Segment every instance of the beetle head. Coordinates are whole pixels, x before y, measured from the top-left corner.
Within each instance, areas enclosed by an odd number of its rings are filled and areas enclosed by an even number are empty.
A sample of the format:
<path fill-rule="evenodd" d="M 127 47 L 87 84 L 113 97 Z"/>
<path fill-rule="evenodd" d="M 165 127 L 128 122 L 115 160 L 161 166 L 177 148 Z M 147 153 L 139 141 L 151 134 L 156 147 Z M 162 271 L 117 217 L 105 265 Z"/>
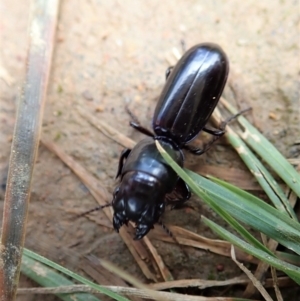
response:
<path fill-rule="evenodd" d="M 123 224 L 127 224 L 129 220 L 136 224 L 135 239 L 140 239 L 145 236 L 158 220 L 164 211 L 165 205 L 164 199 L 165 197 L 165 188 L 161 186 L 160 182 L 155 178 L 145 173 L 136 171 L 126 173 L 122 179 L 120 186 L 115 189 L 112 205 L 114 209 L 113 226 L 117 232 Z"/>

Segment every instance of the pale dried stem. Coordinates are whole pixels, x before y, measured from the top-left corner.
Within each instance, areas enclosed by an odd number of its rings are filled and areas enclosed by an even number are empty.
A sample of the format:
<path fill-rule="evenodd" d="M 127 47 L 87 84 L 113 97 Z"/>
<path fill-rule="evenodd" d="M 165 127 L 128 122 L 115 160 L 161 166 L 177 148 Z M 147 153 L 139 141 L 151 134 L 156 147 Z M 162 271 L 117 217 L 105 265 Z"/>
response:
<path fill-rule="evenodd" d="M 37 154 L 43 111 L 51 64 L 58 9 L 59 0 L 47 1 L 37 0 L 33 2 L 31 13 L 31 20 L 28 37 L 28 45 L 29 45 L 25 78 L 19 101 L 12 145 L 4 207 L 3 220 L 3 224 L 1 236 L 1 257 L 0 282 L 0 300 L 14 300 L 18 283 L 21 259 L 25 236 L 27 211 L 30 197 L 30 190 L 34 164 Z"/>

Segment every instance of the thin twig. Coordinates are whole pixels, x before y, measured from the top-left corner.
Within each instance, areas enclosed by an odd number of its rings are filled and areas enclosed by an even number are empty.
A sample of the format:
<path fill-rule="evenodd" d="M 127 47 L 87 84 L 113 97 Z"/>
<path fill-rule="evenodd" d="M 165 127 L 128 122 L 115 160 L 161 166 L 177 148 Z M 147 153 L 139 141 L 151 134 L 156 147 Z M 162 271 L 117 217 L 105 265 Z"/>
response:
<path fill-rule="evenodd" d="M 149 285 L 149 288 L 156 290 L 164 290 L 176 288 L 182 288 L 195 287 L 199 289 L 203 289 L 213 287 L 227 286 L 238 285 L 244 285 L 248 284 L 250 280 L 245 276 L 239 276 L 241 277 L 236 277 L 226 280 L 221 281 L 213 280 L 191 279 L 187 279 L 179 280 L 157 283 Z M 52 287 L 19 288 L 17 293 L 21 295 L 22 294 L 52 294 L 73 293 L 84 292 L 95 293 L 99 293 L 99 291 L 96 291 L 87 285 L 72 285 L 68 286 Z M 133 296 L 141 296 L 141 291 L 143 290 L 129 287 L 115 286 L 101 286 L 114 292 L 122 294 L 122 293 L 127 294 Z M 277 283 L 279 287 L 283 287 L 294 286 L 295 283 L 288 277 L 281 277 L 277 279 Z M 268 288 L 273 287 L 274 284 L 273 279 L 269 278 L 265 280 L 264 287 Z"/>
<path fill-rule="evenodd" d="M 103 288 L 107 288 L 116 293 L 128 296 L 134 296 L 146 299 L 154 300 L 175 301 L 183 301 L 181 300 L 190 301 L 202 301 L 217 300 L 214 298 L 204 297 L 198 296 L 184 295 L 176 293 L 162 292 L 155 291 L 147 292 L 147 290 L 128 287 L 110 286 L 103 286 Z M 96 291 L 87 286 L 81 285 L 77 285 L 75 286 L 67 286 L 51 288 L 23 288 L 18 290 L 18 294 L 60 294 L 64 293 L 87 292 L 92 293 L 99 294 L 99 291 Z M 230 297 L 218 297 L 217 301 L 230 301 L 233 299 Z M 155 292 L 155 296 L 153 296 L 152 292 Z"/>
<path fill-rule="evenodd" d="M 255 278 L 255 277 L 251 272 L 250 270 L 246 268 L 243 264 L 237 261 L 235 254 L 235 249 L 233 245 L 232 244 L 231 251 L 231 255 L 232 259 L 243 272 L 247 275 L 254 285 L 264 298 L 267 301 L 272 301 L 272 299 L 271 297 L 266 290 L 261 282 Z"/>

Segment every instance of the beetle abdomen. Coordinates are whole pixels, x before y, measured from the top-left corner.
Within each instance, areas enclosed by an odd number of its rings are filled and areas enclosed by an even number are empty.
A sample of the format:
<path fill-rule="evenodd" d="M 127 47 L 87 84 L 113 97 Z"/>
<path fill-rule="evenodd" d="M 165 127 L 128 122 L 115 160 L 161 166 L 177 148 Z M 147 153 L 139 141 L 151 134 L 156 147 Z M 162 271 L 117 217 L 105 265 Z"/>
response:
<path fill-rule="evenodd" d="M 203 128 L 207 122 L 217 104 L 222 93 L 226 82 L 229 68 L 229 64 L 226 55 L 218 45 L 208 43 L 193 46 L 179 61 L 171 73 L 162 92 L 155 110 L 153 121 L 153 129 L 158 136 L 167 136 L 174 140 L 180 146 L 181 146 L 192 140 Z"/>

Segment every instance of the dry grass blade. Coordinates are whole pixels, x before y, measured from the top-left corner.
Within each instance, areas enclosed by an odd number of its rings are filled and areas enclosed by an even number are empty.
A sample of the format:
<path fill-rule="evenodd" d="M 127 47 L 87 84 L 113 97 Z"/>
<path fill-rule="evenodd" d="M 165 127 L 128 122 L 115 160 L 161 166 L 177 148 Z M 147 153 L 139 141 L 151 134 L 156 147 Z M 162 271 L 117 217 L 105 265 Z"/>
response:
<path fill-rule="evenodd" d="M 134 277 L 117 267 L 111 263 L 104 260 L 100 260 L 92 256 L 88 256 L 89 259 L 95 262 L 98 262 L 99 265 L 103 267 L 107 270 L 115 274 L 116 274 L 127 282 L 134 286 L 134 287 L 142 289 L 150 296 L 155 300 L 161 300 L 163 301 L 168 300 L 159 295 L 156 291 L 149 289 L 147 285 L 143 284 Z"/>
<path fill-rule="evenodd" d="M 117 275 L 112 273 L 107 270 L 102 268 L 94 259 L 94 257 L 88 257 L 88 256 L 84 258 L 82 262 L 80 262 L 80 267 L 97 283 L 101 283 L 101 285 L 105 285 L 120 286 L 126 287 L 128 286 L 124 280 Z"/>
<path fill-rule="evenodd" d="M 224 286 L 239 284 L 240 285 L 246 285 L 250 280 L 245 276 L 242 276 L 222 281 L 206 280 L 197 279 L 179 280 L 172 281 L 153 284 L 148 287 L 155 290 L 165 290 L 173 288 L 179 288 L 196 287 L 200 289 L 204 289 L 209 287 Z M 18 294 L 42 294 L 75 293 L 81 292 L 96 293 L 100 293 L 87 285 L 73 285 L 71 286 L 51 287 L 43 288 L 39 287 L 33 288 L 18 288 Z M 138 289 L 129 287 L 119 286 L 102 286 L 116 293 L 124 294 L 132 298 L 132 296 L 141 297 L 145 297 L 145 293 L 142 289 Z M 284 287 L 293 286 L 294 282 L 290 278 L 286 277 L 281 277 L 277 279 L 277 283 L 279 287 Z M 270 288 L 274 286 L 273 279 L 270 278 L 265 280 L 264 285 L 266 288 Z M 179 299 L 183 295 L 173 294 L 168 294 L 176 299 L 173 300 Z M 187 300 L 194 300 L 197 297 L 191 296 L 192 299 Z M 210 299 L 203 299 L 206 300 L 212 300 Z"/>
<path fill-rule="evenodd" d="M 214 239 L 210 239 L 192 232 L 180 227 L 176 226 L 168 226 L 172 232 L 176 237 L 179 243 L 183 245 L 210 251 L 211 252 L 228 257 L 231 257 L 230 253 L 231 243 L 221 240 Z M 242 251 L 237 249 L 236 251 L 238 259 L 242 261 L 250 262 L 256 264 L 258 263 L 258 260 L 252 256 Z M 155 239 L 158 239 L 169 242 L 174 243 L 174 240 L 161 231 L 158 232 L 155 228 L 153 235 L 155 235 Z"/>
<path fill-rule="evenodd" d="M 177 288 L 181 288 L 196 287 L 199 289 L 203 289 L 211 287 L 224 286 L 247 284 L 249 282 L 248 278 L 244 276 L 239 276 L 241 277 L 237 277 L 230 279 L 221 281 L 215 280 L 190 279 L 177 280 L 173 281 L 158 283 L 150 285 L 151 288 L 157 290 L 164 290 Z"/>
<path fill-rule="evenodd" d="M 279 291 L 278 280 L 276 272 L 276 269 L 273 267 L 269 268 L 271 269 L 272 276 L 274 283 L 274 288 L 276 295 L 278 301 L 283 301 L 283 299 L 280 289 Z"/>
<path fill-rule="evenodd" d="M 152 296 L 152 291 L 149 293 L 143 289 L 138 289 L 129 287 L 107 286 L 102 286 L 113 292 L 131 297 L 134 296 L 149 300 L 179 301 L 232 301 L 232 297 L 208 297 L 185 295 L 175 293 L 163 292 L 155 292 L 157 297 L 155 300 L 153 294 Z M 87 286 L 83 285 L 76 285 L 72 286 L 68 286 L 55 288 L 20 288 L 17 293 L 21 295 L 30 294 L 41 294 L 74 293 L 79 292 L 100 293 L 94 290 Z"/>
<path fill-rule="evenodd" d="M 268 264 L 264 262 L 259 262 L 259 263 L 254 274 L 255 279 L 257 279 L 262 282 L 265 275 L 265 274 L 269 268 L 269 264 Z M 249 283 L 244 292 L 243 295 L 246 298 L 254 295 L 256 291 L 254 284 L 253 283 Z M 272 251 L 275 251 L 278 245 L 278 242 L 274 241 L 275 240 L 270 239 L 267 245 L 268 249 Z"/>
<path fill-rule="evenodd" d="M 244 275 L 243 276 L 235 277 L 231 279 L 221 281 L 219 280 L 213 280 L 193 279 L 189 279 L 177 280 L 166 282 L 157 283 L 150 285 L 151 288 L 157 290 L 165 290 L 177 288 L 197 287 L 199 289 L 205 289 L 211 287 L 227 286 L 238 285 L 247 285 L 249 282 L 249 278 Z M 281 277 L 277 279 L 277 283 L 278 287 L 285 287 L 294 286 L 294 282 L 288 277 Z M 274 282 L 272 278 L 269 278 L 264 281 L 264 287 L 269 288 L 274 287 Z"/>
<path fill-rule="evenodd" d="M 85 272 L 97 282 L 95 283 L 101 283 L 102 287 L 104 285 L 109 285 L 114 286 L 123 287 L 125 288 L 130 286 L 118 275 L 107 270 L 108 269 L 103 269 L 103 268 L 98 262 L 97 258 L 93 256 L 86 256 L 88 257 L 84 259 L 82 266 Z M 131 300 L 134 301 L 142 301 L 142 299 L 137 297 L 131 296 Z"/>
<path fill-rule="evenodd" d="M 272 301 L 272 299 L 271 297 L 266 290 L 261 282 L 257 280 L 251 272 L 251 271 L 247 269 L 244 265 L 236 260 L 234 246 L 232 246 L 231 249 L 231 255 L 232 259 L 238 266 L 249 278 L 252 282 L 253 284 L 258 290 L 262 295 L 266 301 Z"/>
<path fill-rule="evenodd" d="M 178 280 L 167 282 L 153 284 L 148 286 L 152 289 L 159 290 L 164 290 L 172 288 L 189 287 L 197 287 L 201 289 L 218 286 L 224 286 L 238 284 L 242 285 L 248 283 L 249 279 L 244 276 L 242 276 L 222 281 L 204 280 L 198 279 Z M 85 292 L 94 293 L 100 293 L 87 285 L 72 285 L 70 286 L 52 287 L 42 288 L 44 287 L 28 288 L 18 288 L 18 294 L 46 294 L 69 293 Z M 133 295 L 139 296 L 142 294 L 142 290 L 129 287 L 117 286 L 102 286 L 116 293 L 125 293 L 131 292 L 132 297 Z M 282 287 L 292 286 L 293 282 L 287 277 L 278 278 L 278 284 Z M 269 288 L 274 286 L 272 279 L 266 279 L 265 283 L 265 287 Z"/>
<path fill-rule="evenodd" d="M 119 144 L 127 148 L 133 148 L 135 145 L 137 143 L 124 135 L 120 133 L 112 127 L 110 126 L 106 123 L 100 120 L 81 107 L 77 106 L 76 108 L 80 115 L 86 120 L 93 126 L 99 130 L 103 134 L 107 137 Z"/>
<path fill-rule="evenodd" d="M 29 32 L 29 47 L 25 80 L 20 97 L 16 122 L 13 138 L 6 192 L 4 210 L 3 225 L 1 239 L 2 246 L 1 253 L 2 267 L 0 271 L 0 292 L 2 300 L 14 300 L 18 283 L 22 252 L 25 236 L 27 211 L 30 196 L 31 180 L 39 142 L 39 137 L 42 119 L 43 111 L 51 64 L 59 1 L 33 1 L 31 21 Z"/>
<path fill-rule="evenodd" d="M 161 257 L 148 238 L 149 237 L 144 237 L 144 241 L 149 249 L 157 265 L 162 276 L 165 281 L 169 281 L 174 279 L 172 275 L 169 270 L 168 270 Z"/>

